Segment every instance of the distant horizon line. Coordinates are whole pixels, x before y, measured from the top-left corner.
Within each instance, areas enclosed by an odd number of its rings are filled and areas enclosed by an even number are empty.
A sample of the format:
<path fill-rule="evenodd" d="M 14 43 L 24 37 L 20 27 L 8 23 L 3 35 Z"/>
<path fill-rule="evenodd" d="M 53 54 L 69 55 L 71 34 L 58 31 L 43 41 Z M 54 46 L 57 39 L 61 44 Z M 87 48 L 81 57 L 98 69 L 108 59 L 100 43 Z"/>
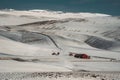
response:
<path fill-rule="evenodd" d="M 41 11 L 39 10 L 43 11 L 41 10 L 46 11 L 56 12 L 69 13 L 92 13 L 97 14 L 97 13 L 101 14 L 105 14 L 108 15 L 113 16 L 113 15 L 100 12 L 94 12 L 90 11 L 92 12 L 88 11 L 89 12 L 85 11 L 70 11 L 58 10 L 46 9 L 37 9 L 39 8 L 31 9 L 19 9 L 7 8 L 3 8 L 5 9 L 0 9 L 0 10 L 4 10 L 13 11 L 11 10 L 16 11 L 30 11 L 34 10 L 38 11 L 36 10 Z"/>

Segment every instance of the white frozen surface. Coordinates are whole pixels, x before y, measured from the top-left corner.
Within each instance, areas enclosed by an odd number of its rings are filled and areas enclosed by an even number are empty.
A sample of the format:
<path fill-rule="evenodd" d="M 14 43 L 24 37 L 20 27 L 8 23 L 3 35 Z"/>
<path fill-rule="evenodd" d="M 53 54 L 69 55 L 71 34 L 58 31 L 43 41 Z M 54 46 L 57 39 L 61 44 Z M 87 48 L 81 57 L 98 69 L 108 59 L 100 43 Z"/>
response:
<path fill-rule="evenodd" d="M 1 37 L 0 38 L 0 44 L 1 42 L 0 47 L 0 52 L 3 53 L 7 53 L 13 55 L 17 55 L 32 56 L 38 56 L 47 55 L 51 55 L 52 49 L 47 49 L 43 47 L 38 46 L 40 47 L 38 47 L 27 44 L 26 44 L 19 42 L 13 41 L 9 39 Z"/>
<path fill-rule="evenodd" d="M 50 65 L 39 63 L 25 62 L 21 62 L 9 60 L 3 60 L 1 61 L 0 59 L 0 72 L 60 72 L 58 71 L 62 72 L 66 71 L 64 72 L 68 71 L 72 71 L 68 69 L 63 67 L 56 66 Z"/>
<path fill-rule="evenodd" d="M 119 64 L 120 56 L 120 26 L 119 28 L 120 23 L 120 19 L 117 17 L 113 17 L 109 15 L 96 13 L 67 13 L 51 11 L 43 10 L 36 10 L 22 11 L 12 10 L 8 11 L 4 10 L 0 10 L 0 30 L 5 31 L 7 32 L 1 33 L 0 34 L 0 53 L 5 54 L 11 55 L 24 56 L 21 58 L 25 59 L 26 56 L 31 56 L 35 58 L 35 57 L 44 56 L 42 57 L 48 56 L 53 59 L 54 59 L 51 54 L 51 53 L 55 52 L 59 52 L 62 54 L 60 54 L 58 62 L 52 63 L 55 61 L 48 63 L 38 61 L 38 63 L 30 62 L 20 62 L 9 60 L 0 60 L 0 71 L 4 72 L 5 71 L 12 72 L 16 71 L 20 72 L 25 71 L 55 71 L 70 71 L 76 69 L 76 70 L 105 71 L 120 71 L 120 62 Z M 101 59 L 108 58 L 109 62 L 78 62 L 75 64 L 67 59 L 69 52 L 84 53 L 85 53 L 91 56 L 104 57 L 99 59 Z M 15 40 L 17 35 L 18 39 L 20 34 L 16 33 L 20 30 L 25 30 L 27 31 L 41 33 L 47 35 L 49 39 L 45 37 L 36 35 L 41 39 L 43 39 L 38 42 L 36 41 L 25 43 Z M 92 42 L 92 46 L 86 43 L 86 40 L 91 40 L 88 42 Z M 119 62 L 110 62 L 111 59 L 117 60 Z M 35 36 L 31 34 L 29 35 L 26 36 Z M 52 41 L 50 37 L 54 40 Z M 101 44 L 105 44 L 106 45 L 101 45 Z M 55 44 L 56 42 L 57 46 Z M 30 37 L 33 38 L 35 37 Z M 94 46 L 96 47 L 91 47 Z M 102 48 L 100 47 L 103 46 Z M 1 54 L 0 57 L 2 56 Z"/>

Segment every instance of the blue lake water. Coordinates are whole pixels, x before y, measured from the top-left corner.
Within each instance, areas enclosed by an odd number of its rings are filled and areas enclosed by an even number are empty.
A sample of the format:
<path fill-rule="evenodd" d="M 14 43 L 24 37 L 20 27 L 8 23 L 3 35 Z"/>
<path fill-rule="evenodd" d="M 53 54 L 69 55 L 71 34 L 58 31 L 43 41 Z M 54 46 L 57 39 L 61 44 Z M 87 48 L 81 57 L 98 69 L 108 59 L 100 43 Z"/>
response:
<path fill-rule="evenodd" d="M 4 8 L 10 9 L 10 8 L 19 10 L 23 10 L 38 9 L 43 9 L 54 10 L 58 11 L 71 12 L 86 12 L 101 13 L 113 15 L 118 16 L 120 15 L 120 0 L 0 0 L 0 9 L 6 9 Z"/>

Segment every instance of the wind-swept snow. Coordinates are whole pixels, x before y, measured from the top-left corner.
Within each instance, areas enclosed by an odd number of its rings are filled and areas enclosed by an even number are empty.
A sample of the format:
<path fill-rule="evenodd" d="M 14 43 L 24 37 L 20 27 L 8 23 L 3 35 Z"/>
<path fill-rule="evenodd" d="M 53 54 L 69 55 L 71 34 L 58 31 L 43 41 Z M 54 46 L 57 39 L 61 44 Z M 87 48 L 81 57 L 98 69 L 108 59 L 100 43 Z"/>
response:
<path fill-rule="evenodd" d="M 15 10 L 11 10 L 0 10 L 0 71 L 3 72 L 35 72 L 40 71 L 44 72 L 44 71 L 48 72 L 73 71 L 114 71 L 120 71 L 120 62 L 120 21 L 119 17 L 114 17 L 106 14 L 92 13 L 66 13 L 59 11 L 36 10 L 23 11 Z M 76 59 L 72 56 L 68 56 L 70 52 L 76 53 L 80 53 L 80 54 L 84 53 L 90 56 L 91 56 L 91 58 L 87 60 Z M 91 78 L 87 80 L 95 80 Z M 59 55 L 52 55 L 53 53 Z M 85 79 L 84 77 L 83 80 Z"/>
<path fill-rule="evenodd" d="M 38 63 L 26 62 L 19 62 L 10 60 L 8 61 L 0 61 L 0 66 L 1 64 L 0 68 L 0 72 L 24 72 L 22 71 L 27 72 L 59 72 L 59 71 L 61 72 L 72 71 L 68 69 L 63 67 L 56 66 L 39 63 L 38 65 Z"/>
<path fill-rule="evenodd" d="M 0 22 L 0 24 L 3 25 L 15 25 L 25 23 L 40 21 L 55 19 L 59 19 L 72 18 L 77 18 L 92 17 L 107 16 L 111 16 L 109 15 L 103 14 L 93 13 L 95 14 L 91 13 L 75 13 L 77 14 L 71 13 L 64 13 L 59 11 L 57 12 L 53 11 L 41 10 L 34 10 L 24 11 L 10 10 L 11 11 L 7 10 L 3 10 L 1 11 L 0 12 L 0 19 L 1 17 Z M 6 18 L 7 15 L 7 20 Z"/>
<path fill-rule="evenodd" d="M 38 56 L 47 55 L 51 55 L 53 49 L 49 49 L 48 47 L 48 49 L 41 46 L 40 48 L 40 46 L 38 47 L 33 45 L 25 44 L 20 42 L 14 41 L 11 40 L 0 36 L 0 42 L 1 42 L 0 46 L 1 44 L 0 48 L 0 52 L 3 53 L 14 55 L 18 55 L 31 56 Z"/>

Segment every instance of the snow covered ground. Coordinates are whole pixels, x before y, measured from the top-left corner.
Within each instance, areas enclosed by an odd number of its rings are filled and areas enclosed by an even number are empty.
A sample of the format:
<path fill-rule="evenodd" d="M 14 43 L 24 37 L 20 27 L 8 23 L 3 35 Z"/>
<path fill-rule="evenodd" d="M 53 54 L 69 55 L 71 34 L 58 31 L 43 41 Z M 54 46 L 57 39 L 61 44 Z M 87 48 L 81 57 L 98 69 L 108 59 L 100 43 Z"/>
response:
<path fill-rule="evenodd" d="M 56 12 L 57 11 L 38 10 L 20 11 L 10 9 L 12 10 L 0 10 L 0 74 L 1 72 L 0 77 L 1 76 L 3 72 L 9 73 L 20 72 L 63 72 L 84 71 L 97 71 L 104 72 L 102 71 L 115 72 L 120 72 L 120 22 L 120 18 L 117 16 L 112 16 L 104 14 L 94 13 L 65 13 L 60 11 Z M 91 59 L 85 60 L 81 59 L 77 59 L 69 56 L 70 51 L 71 52 L 78 53 L 85 53 L 90 56 L 91 56 Z M 70 80 L 98 80 L 100 79 L 89 77 L 91 78 L 76 78 L 72 77 L 74 78 L 70 78 Z M 52 55 L 53 52 L 57 53 L 58 52 L 61 54 L 56 56 Z M 28 80 L 26 78 L 22 80 Z M 31 79 L 33 78 L 29 78 L 29 80 Z"/>

